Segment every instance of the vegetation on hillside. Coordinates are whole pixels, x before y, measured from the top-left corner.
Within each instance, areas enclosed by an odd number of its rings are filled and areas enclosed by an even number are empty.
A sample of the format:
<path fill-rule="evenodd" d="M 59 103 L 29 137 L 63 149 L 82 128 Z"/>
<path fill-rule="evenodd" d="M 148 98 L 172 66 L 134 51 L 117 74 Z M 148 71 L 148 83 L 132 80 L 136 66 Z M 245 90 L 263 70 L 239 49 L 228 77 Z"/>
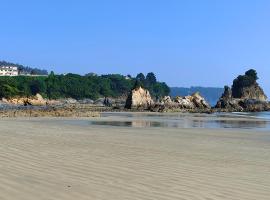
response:
<path fill-rule="evenodd" d="M 96 99 L 100 97 L 118 97 L 123 95 L 127 95 L 130 90 L 134 87 L 137 78 L 128 77 L 121 75 L 117 74 L 103 75 L 99 76 L 90 74 L 83 76 L 75 74 L 60 75 L 56 75 L 52 72 L 47 76 L 40 76 L 36 77 L 26 76 L 4 77 L 0 77 L 0 97 L 10 98 L 16 96 L 30 96 L 39 93 L 46 97 L 51 99 L 64 98 L 69 98 L 81 99 L 85 98 Z M 154 73 L 149 73 L 146 78 L 143 82 L 145 86 L 150 92 L 152 96 L 157 97 L 168 95 L 170 91 L 168 86 L 164 83 L 158 82 L 155 77 Z"/>
<path fill-rule="evenodd" d="M 158 82 L 154 73 L 153 72 L 149 72 L 145 77 L 144 74 L 140 73 L 136 76 L 136 87 L 141 86 L 149 90 L 151 95 L 156 99 L 160 99 L 162 97 L 169 95 L 170 91 L 170 89 L 165 82 Z"/>

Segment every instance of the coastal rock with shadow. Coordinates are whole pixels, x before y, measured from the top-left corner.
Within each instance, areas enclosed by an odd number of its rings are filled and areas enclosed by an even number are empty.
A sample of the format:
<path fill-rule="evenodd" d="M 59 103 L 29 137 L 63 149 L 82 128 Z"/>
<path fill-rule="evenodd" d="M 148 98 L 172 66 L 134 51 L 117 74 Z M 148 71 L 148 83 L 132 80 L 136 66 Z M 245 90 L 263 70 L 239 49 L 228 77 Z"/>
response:
<path fill-rule="evenodd" d="M 168 97 L 164 97 L 160 103 L 156 103 L 155 105 L 151 107 L 151 111 L 162 112 L 180 112 L 184 111 L 195 112 L 206 112 L 210 111 L 211 107 L 209 103 L 201 96 L 199 92 L 195 92 L 194 94 L 182 97 L 181 96 L 177 96 L 176 98 L 172 100 L 172 99 Z"/>
<path fill-rule="evenodd" d="M 257 82 L 258 78 L 256 70 L 251 69 L 246 72 L 245 75 L 241 75 L 236 78 L 233 82 L 231 89 L 229 86 L 225 86 L 223 95 L 220 98 L 215 107 L 218 111 L 225 112 L 251 112 L 270 111 L 270 105 L 264 92 Z"/>
<path fill-rule="evenodd" d="M 129 94 L 126 101 L 125 108 L 130 109 L 149 109 L 154 103 L 154 101 L 152 99 L 149 91 L 141 87 L 136 87 L 138 88 L 134 88 Z"/>

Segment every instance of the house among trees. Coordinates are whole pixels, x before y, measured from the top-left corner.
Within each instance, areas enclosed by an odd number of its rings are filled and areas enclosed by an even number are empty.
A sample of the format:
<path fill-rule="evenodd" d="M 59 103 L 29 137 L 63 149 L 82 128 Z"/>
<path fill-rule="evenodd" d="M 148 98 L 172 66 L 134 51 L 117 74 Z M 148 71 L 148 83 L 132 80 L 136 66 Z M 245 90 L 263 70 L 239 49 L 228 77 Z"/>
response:
<path fill-rule="evenodd" d="M 19 72 L 18 67 L 14 66 L 0 66 L 0 76 L 18 76 L 19 74 Z"/>

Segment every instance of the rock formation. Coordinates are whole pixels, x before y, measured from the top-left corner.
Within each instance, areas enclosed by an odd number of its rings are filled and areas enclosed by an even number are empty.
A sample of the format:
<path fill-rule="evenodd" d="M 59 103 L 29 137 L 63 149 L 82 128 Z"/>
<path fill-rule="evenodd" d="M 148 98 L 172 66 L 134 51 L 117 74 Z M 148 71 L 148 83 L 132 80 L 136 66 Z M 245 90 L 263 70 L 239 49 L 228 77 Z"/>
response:
<path fill-rule="evenodd" d="M 43 106 L 48 104 L 47 100 L 43 99 L 43 98 L 40 94 L 36 94 L 36 96 L 28 97 L 20 97 L 8 99 L 3 99 L 1 100 L 5 103 L 17 105 L 28 105 L 39 106 Z"/>
<path fill-rule="evenodd" d="M 267 100 L 267 96 L 265 94 L 263 90 L 259 85 L 257 82 L 252 85 L 247 87 L 244 87 L 240 89 L 239 94 L 235 95 L 233 95 L 233 98 L 248 99 L 253 99 L 262 101 L 266 101 Z"/>
<path fill-rule="evenodd" d="M 134 89 L 130 92 L 130 93 L 126 101 L 125 108 L 129 109 L 134 108 L 141 108 L 146 109 L 150 107 L 153 103 L 153 101 L 151 97 L 150 92 L 148 90 L 141 88 L 143 87 L 139 87 Z"/>
<path fill-rule="evenodd" d="M 162 104 L 171 104 L 172 102 L 171 97 L 170 96 L 167 96 L 163 97 L 163 99 L 161 101 Z"/>
<path fill-rule="evenodd" d="M 175 98 L 175 102 L 182 108 L 187 109 L 202 109 L 206 108 L 208 109 L 212 107 L 207 103 L 207 102 L 199 93 L 198 91 L 190 96 L 180 97 L 179 96 Z"/>
<path fill-rule="evenodd" d="M 246 74 L 235 79 L 233 84 L 232 89 L 230 87 L 226 86 L 224 88 L 224 92 L 223 94 L 217 103 L 215 107 L 216 108 L 222 111 L 230 112 L 234 111 L 241 112 L 245 111 L 246 112 L 262 111 L 266 111 L 270 109 L 270 105 L 267 101 L 267 97 L 264 92 L 263 90 L 256 81 L 258 79 L 257 74 L 255 70 L 250 70 L 246 72 Z"/>
<path fill-rule="evenodd" d="M 173 100 L 172 101 L 170 97 L 164 97 L 160 104 L 157 103 L 151 107 L 151 110 L 154 111 L 158 112 L 171 111 L 186 111 L 201 112 L 208 111 L 212 108 L 211 107 L 206 101 L 198 92 L 195 93 L 189 96 L 183 96 L 185 97 L 178 96 Z"/>

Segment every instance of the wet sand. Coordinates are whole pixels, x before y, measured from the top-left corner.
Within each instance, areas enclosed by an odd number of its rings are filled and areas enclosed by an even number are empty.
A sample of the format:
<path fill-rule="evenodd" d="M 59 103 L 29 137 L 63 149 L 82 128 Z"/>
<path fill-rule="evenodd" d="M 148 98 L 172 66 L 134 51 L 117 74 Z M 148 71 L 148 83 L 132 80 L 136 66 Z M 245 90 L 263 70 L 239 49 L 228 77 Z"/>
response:
<path fill-rule="evenodd" d="M 76 199 L 89 200 L 184 200 L 269 200 L 270 194 L 270 133 L 266 131 L 227 129 L 196 129 L 148 127 L 141 128 L 133 127 L 99 126 L 87 126 L 76 123 L 71 123 L 66 119 L 47 118 L 43 119 L 23 119 L 0 119 L 0 200 L 72 200 Z"/>

